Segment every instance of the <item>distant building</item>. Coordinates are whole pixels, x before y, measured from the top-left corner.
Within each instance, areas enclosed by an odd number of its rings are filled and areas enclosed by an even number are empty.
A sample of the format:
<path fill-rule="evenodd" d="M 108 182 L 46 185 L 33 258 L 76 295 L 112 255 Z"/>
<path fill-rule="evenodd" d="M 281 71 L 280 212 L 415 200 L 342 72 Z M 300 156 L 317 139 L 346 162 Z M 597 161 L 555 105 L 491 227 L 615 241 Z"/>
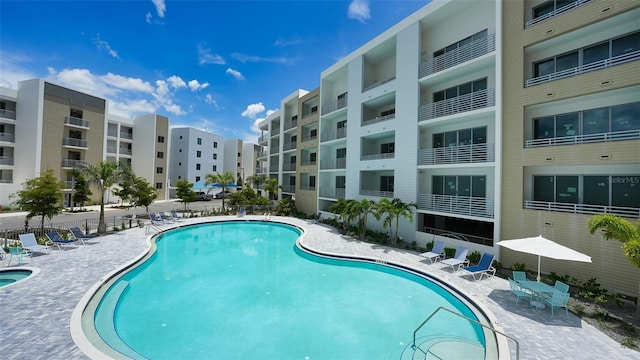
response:
<path fill-rule="evenodd" d="M 171 129 L 171 142 L 170 175 L 171 185 L 175 187 L 178 181 L 185 180 L 194 183 L 201 181 L 204 182 L 207 174 L 224 173 L 224 165 L 225 151 L 224 144 L 225 140 L 222 136 L 190 127 L 176 127 Z"/>

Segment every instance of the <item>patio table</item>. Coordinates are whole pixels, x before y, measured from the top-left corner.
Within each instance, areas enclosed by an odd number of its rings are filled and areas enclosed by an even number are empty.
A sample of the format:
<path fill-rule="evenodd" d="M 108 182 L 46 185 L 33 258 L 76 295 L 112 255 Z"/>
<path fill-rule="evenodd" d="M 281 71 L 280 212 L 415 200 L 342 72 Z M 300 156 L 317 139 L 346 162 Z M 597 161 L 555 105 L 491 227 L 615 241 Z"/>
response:
<path fill-rule="evenodd" d="M 520 281 L 519 284 L 524 288 L 532 292 L 535 298 L 531 301 L 531 305 L 537 308 L 541 309 L 545 307 L 542 298 L 557 291 L 554 287 L 538 281 L 533 281 L 528 280 L 524 281 Z"/>

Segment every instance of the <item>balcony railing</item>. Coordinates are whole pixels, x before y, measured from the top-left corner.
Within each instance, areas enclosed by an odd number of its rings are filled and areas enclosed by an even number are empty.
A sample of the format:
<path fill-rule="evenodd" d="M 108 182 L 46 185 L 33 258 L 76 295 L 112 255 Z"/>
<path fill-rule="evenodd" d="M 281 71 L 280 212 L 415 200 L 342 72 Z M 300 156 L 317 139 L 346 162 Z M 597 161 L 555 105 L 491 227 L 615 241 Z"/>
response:
<path fill-rule="evenodd" d="M 310 108 L 309 111 L 303 113 L 302 116 L 303 119 L 316 113 L 317 113 L 317 105 Z"/>
<path fill-rule="evenodd" d="M 361 155 L 361 161 L 371 160 L 384 159 L 391 159 L 395 157 L 395 153 L 379 153 L 377 154 L 365 154 Z"/>
<path fill-rule="evenodd" d="M 314 191 L 315 191 L 316 188 L 315 185 L 301 185 L 300 188 L 301 190 Z"/>
<path fill-rule="evenodd" d="M 634 61 L 640 59 L 640 50 L 635 51 L 587 64 L 553 73 L 538 77 L 526 80 L 524 86 L 527 87 L 533 86 L 548 82 L 578 75 L 589 72 L 607 68 L 618 65 Z"/>
<path fill-rule="evenodd" d="M 494 202 L 492 198 L 472 197 L 429 194 L 418 194 L 418 209 L 446 213 L 470 216 L 486 218 L 494 218 Z"/>
<path fill-rule="evenodd" d="M 304 135 L 302 138 L 302 142 L 310 141 L 316 139 L 317 139 L 317 134 L 315 135 L 310 135 L 305 137 Z"/>
<path fill-rule="evenodd" d="M 281 191 L 287 193 L 295 193 L 295 185 L 282 185 L 281 187 Z"/>
<path fill-rule="evenodd" d="M 422 232 L 428 233 L 449 238 L 466 241 L 470 242 L 489 246 L 493 246 L 494 242 L 492 238 L 487 238 L 469 234 L 439 229 L 428 227 L 423 227 Z"/>
<path fill-rule="evenodd" d="M 551 211 L 572 213 L 579 214 L 587 214 L 591 215 L 596 214 L 609 214 L 629 218 L 640 218 L 640 207 L 631 207 L 609 206 L 584 204 L 564 203 L 540 201 L 524 200 L 524 209 Z"/>
<path fill-rule="evenodd" d="M 3 170 L 1 175 L 0 178 L 0 183 L 13 183 L 12 172 L 11 170 L 7 171 L 8 170 Z"/>
<path fill-rule="evenodd" d="M 308 166 L 317 164 L 318 163 L 314 160 L 311 160 L 307 161 L 302 161 L 300 162 L 300 166 Z"/>
<path fill-rule="evenodd" d="M 489 34 L 487 37 L 475 40 L 456 49 L 426 61 L 420 64 L 419 73 L 419 78 L 421 78 L 442 71 L 486 54 L 495 51 L 495 34 Z"/>
<path fill-rule="evenodd" d="M 336 199 L 341 198 L 345 198 L 345 189 L 343 188 L 335 188 L 321 187 L 319 190 L 319 197 L 323 197 Z"/>
<path fill-rule="evenodd" d="M 495 157 L 494 144 L 483 144 L 464 145 L 449 147 L 422 149 L 418 150 L 418 165 L 460 164 L 461 163 L 476 163 L 491 162 L 495 161 Z"/>
<path fill-rule="evenodd" d="M 13 133 L 3 132 L 1 133 L 0 134 L 0 142 L 15 142 L 15 136 Z"/>
<path fill-rule="evenodd" d="M 272 165 L 269 167 L 269 171 L 272 172 L 278 172 L 279 170 L 279 165 L 275 164 L 277 165 Z"/>
<path fill-rule="evenodd" d="M 395 113 L 391 114 L 382 116 L 377 116 L 373 118 L 367 119 L 362 121 L 362 126 L 370 125 L 376 123 L 392 119 L 396 118 L 395 117 Z"/>
<path fill-rule="evenodd" d="M 285 131 L 293 128 L 297 126 L 297 118 L 296 120 L 288 121 L 287 120 L 284 124 L 284 129 Z"/>
<path fill-rule="evenodd" d="M 260 158 L 266 157 L 268 155 L 267 151 L 260 151 L 257 153 L 257 157 Z"/>
<path fill-rule="evenodd" d="M 272 147 L 271 147 L 269 151 L 270 155 L 276 154 L 278 153 L 278 149 L 277 145 Z"/>
<path fill-rule="evenodd" d="M 71 146 L 75 147 L 88 148 L 88 142 L 87 140 L 72 138 L 63 138 L 63 145 L 66 146 Z"/>
<path fill-rule="evenodd" d="M 0 117 L 16 120 L 16 112 L 12 110 L 4 109 L 0 109 Z"/>
<path fill-rule="evenodd" d="M 119 148 L 119 154 L 122 155 L 132 155 L 132 150 L 127 148 Z"/>
<path fill-rule="evenodd" d="M 258 174 L 266 174 L 267 172 L 267 168 L 265 167 L 259 167 L 255 169 Z"/>
<path fill-rule="evenodd" d="M 320 169 L 346 169 L 346 158 L 339 158 L 335 159 L 325 159 L 320 161 Z"/>
<path fill-rule="evenodd" d="M 392 191 L 384 191 L 374 190 L 364 189 L 360 189 L 359 194 L 365 196 L 384 197 L 389 198 L 393 198 L 394 196 L 394 192 Z"/>
<path fill-rule="evenodd" d="M 72 125 L 85 128 L 89 128 L 89 121 L 84 119 L 70 116 L 66 116 L 68 117 L 65 117 L 65 124 Z"/>
<path fill-rule="evenodd" d="M 581 135 L 561 137 L 540 139 L 525 140 L 524 145 L 525 148 L 540 147 L 552 146 L 569 145 L 602 142 L 606 142 L 626 140 L 640 139 L 640 129 L 630 130 L 614 132 Z"/>
<path fill-rule="evenodd" d="M 82 160 L 70 159 L 63 159 L 62 162 L 61 166 L 64 168 L 74 168 L 81 164 L 82 163 L 86 162 Z"/>
<path fill-rule="evenodd" d="M 266 142 L 268 138 L 269 137 L 265 134 L 266 135 L 261 135 L 258 139 L 258 141 L 259 143 Z"/>
<path fill-rule="evenodd" d="M 107 146 L 107 153 L 114 154 L 118 153 L 117 152 L 117 147 L 115 146 Z"/>
<path fill-rule="evenodd" d="M 283 171 L 295 171 L 296 169 L 296 163 L 287 163 L 283 164 Z"/>
<path fill-rule="evenodd" d="M 555 10 L 551 12 L 530 20 L 525 23 L 525 29 L 538 23 L 552 18 L 558 15 L 567 11 L 578 7 L 592 0 L 578 0 L 573 2 Z"/>
<path fill-rule="evenodd" d="M 348 103 L 348 101 L 347 96 L 344 97 L 336 100 L 329 103 L 323 105 L 322 108 L 322 114 L 325 115 L 329 113 L 333 112 L 346 107 Z"/>
<path fill-rule="evenodd" d="M 14 157 L 10 156 L 0 156 L 0 165 L 14 165 Z"/>
<path fill-rule="evenodd" d="M 117 129 L 108 129 L 107 135 L 110 137 L 118 137 L 118 133 Z"/>
<path fill-rule="evenodd" d="M 490 107 L 495 106 L 495 89 L 486 89 L 466 94 L 433 103 L 428 103 L 420 106 L 418 120 L 420 121 L 432 119 L 470 111 Z"/>
<path fill-rule="evenodd" d="M 292 150 L 290 149 L 295 149 L 297 145 L 297 141 L 291 141 L 293 142 L 284 143 L 283 146 L 283 151 Z"/>
<path fill-rule="evenodd" d="M 133 138 L 133 134 L 128 132 L 122 132 L 121 130 L 120 134 L 120 138 L 123 139 L 131 139 Z"/>
<path fill-rule="evenodd" d="M 362 92 L 364 92 L 379 86 L 384 84 L 393 80 L 395 80 L 395 75 L 380 81 L 377 81 L 365 87 L 363 87 Z"/>
<path fill-rule="evenodd" d="M 336 129 L 329 131 L 328 131 L 321 133 L 321 142 L 324 142 L 333 140 L 337 139 L 346 138 L 347 129 L 348 128 L 344 127 L 342 128 Z"/>

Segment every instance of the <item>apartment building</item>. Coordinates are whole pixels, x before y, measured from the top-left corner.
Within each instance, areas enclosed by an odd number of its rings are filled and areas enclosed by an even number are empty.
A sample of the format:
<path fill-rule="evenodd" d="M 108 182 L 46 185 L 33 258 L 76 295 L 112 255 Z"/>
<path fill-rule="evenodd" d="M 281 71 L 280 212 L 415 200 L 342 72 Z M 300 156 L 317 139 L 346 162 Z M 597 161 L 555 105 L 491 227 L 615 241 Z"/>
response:
<path fill-rule="evenodd" d="M 640 218 L 640 22 L 640 1 L 581 0 L 556 1 L 511 1 L 503 3 L 503 61 L 502 184 L 501 239 L 509 239 L 540 234 L 591 256 L 592 264 L 543 260 L 545 272 L 554 272 L 560 275 L 569 274 L 583 281 L 593 278 L 611 291 L 637 295 L 639 270 L 629 264 L 616 241 L 603 241 L 601 234 L 589 235 L 586 222 L 593 214 L 606 213 L 622 216 L 634 223 Z M 536 258 L 511 251 L 501 251 L 501 261 L 506 264 L 524 263 L 530 268 L 536 268 Z"/>
<path fill-rule="evenodd" d="M 246 183 L 247 178 L 251 177 L 259 173 L 260 166 L 261 162 L 257 159 L 263 150 L 262 147 L 254 143 L 244 142 L 242 148 L 242 163 L 243 167 L 241 168 L 243 181 L 243 184 Z"/>
<path fill-rule="evenodd" d="M 224 147 L 225 153 L 224 160 L 223 171 L 233 173 L 236 179 L 236 184 L 242 185 L 244 181 L 243 148 L 243 141 L 239 139 L 224 139 Z"/>
<path fill-rule="evenodd" d="M 162 158 L 148 161 L 160 152 L 167 153 L 168 149 L 160 144 L 160 138 L 168 138 L 168 118 L 156 115 L 146 115 L 130 120 L 109 115 L 107 100 L 48 82 L 42 79 L 33 79 L 19 82 L 16 90 L 0 87 L 0 204 L 10 206 L 12 202 L 9 195 L 21 189 L 24 181 L 38 176 L 49 169 L 53 169 L 55 174 L 67 187 L 63 189 L 65 206 L 71 206 L 71 200 L 74 178 L 70 172 L 79 162 L 96 163 L 107 160 L 130 164 L 137 175 L 145 178 L 159 190 L 159 199 L 166 199 L 166 174 L 155 174 L 148 168 L 153 164 L 157 168 L 166 168 L 166 159 Z M 158 142 L 150 141 L 142 134 L 156 133 Z M 106 201 L 113 202 L 118 201 L 112 194 L 108 194 Z M 93 200 L 97 201 L 98 194 L 94 191 Z"/>
<path fill-rule="evenodd" d="M 317 209 L 318 185 L 317 187 L 318 171 L 317 157 L 319 150 L 319 115 L 320 89 L 318 88 L 298 98 L 298 109 L 300 109 L 300 118 L 297 129 L 297 138 L 301 140 L 294 155 L 294 169 L 296 173 L 294 180 L 294 186 L 296 178 L 299 186 L 295 187 L 295 203 L 298 210 L 307 214 L 317 214 Z"/>
<path fill-rule="evenodd" d="M 173 187 L 179 180 L 187 180 L 193 183 L 201 181 L 205 182 L 205 175 L 213 173 L 224 173 L 225 146 L 224 148 L 225 141 L 222 136 L 201 130 L 189 127 L 176 127 L 171 129 L 171 156 L 169 161 L 170 171 L 170 179 Z"/>

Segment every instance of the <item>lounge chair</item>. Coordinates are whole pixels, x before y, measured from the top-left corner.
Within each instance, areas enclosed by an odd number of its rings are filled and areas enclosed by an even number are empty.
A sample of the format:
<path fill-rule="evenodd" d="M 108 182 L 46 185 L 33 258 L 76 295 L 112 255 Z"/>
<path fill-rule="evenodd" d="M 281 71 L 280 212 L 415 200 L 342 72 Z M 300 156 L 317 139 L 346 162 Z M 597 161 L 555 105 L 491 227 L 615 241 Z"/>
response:
<path fill-rule="evenodd" d="M 428 259 L 430 264 L 437 261 L 441 260 L 444 254 L 444 249 L 445 245 L 444 242 L 437 240 L 439 241 L 435 241 L 434 245 L 431 251 L 425 252 L 418 255 L 422 257 Z"/>
<path fill-rule="evenodd" d="M 53 231 L 55 232 L 49 232 L 45 234 L 46 236 L 52 244 L 57 246 L 59 250 L 64 250 L 63 246 L 67 246 L 76 243 L 76 240 L 65 239 L 61 236 L 59 232 Z"/>
<path fill-rule="evenodd" d="M 246 208 L 244 206 L 240 206 L 237 215 L 239 217 L 243 217 L 246 213 Z"/>
<path fill-rule="evenodd" d="M 469 266 L 461 270 L 466 273 L 471 274 L 474 280 L 481 280 L 483 275 L 487 277 L 492 277 L 496 274 L 496 269 L 492 265 L 495 255 L 488 253 L 483 253 L 483 254 L 478 264 L 479 265 Z M 480 276 L 476 279 L 476 275 Z"/>
<path fill-rule="evenodd" d="M 562 293 L 568 293 L 569 291 L 570 286 L 560 281 L 556 280 L 554 288 L 558 291 Z"/>
<path fill-rule="evenodd" d="M 6 264 L 7 266 L 10 262 L 10 254 L 6 252 L 2 246 L 0 246 L 0 265 Z"/>
<path fill-rule="evenodd" d="M 175 211 L 177 210 L 171 210 L 170 215 L 171 213 L 172 218 L 176 221 L 183 221 L 183 218 L 179 216 L 177 212 Z"/>
<path fill-rule="evenodd" d="M 442 264 L 453 267 L 452 268 L 454 272 L 460 269 L 468 263 L 466 257 L 468 253 L 468 249 L 465 247 L 458 247 L 455 254 L 453 258 L 446 259 L 441 261 L 441 265 Z"/>
<path fill-rule="evenodd" d="M 85 244 L 84 240 L 92 240 L 97 239 L 97 237 L 92 235 L 88 235 L 84 234 L 80 227 L 71 227 L 69 228 L 71 235 L 75 238 L 77 242 L 84 244 Z"/>
<path fill-rule="evenodd" d="M 164 222 L 168 222 L 170 223 L 174 222 L 173 218 L 165 213 L 166 212 L 158 212 L 158 214 L 160 217 Z"/>
<path fill-rule="evenodd" d="M 516 297 L 516 304 L 518 304 L 520 298 L 528 298 L 530 301 L 532 297 L 532 294 L 528 292 L 524 291 L 524 290 L 520 285 L 519 283 L 512 279 L 509 279 L 510 289 L 511 293 L 515 295 Z"/>
<path fill-rule="evenodd" d="M 517 282 L 527 281 L 527 279 L 526 272 L 522 271 L 512 271 L 513 279 L 514 280 Z"/>
<path fill-rule="evenodd" d="M 31 252 L 45 252 L 49 253 L 50 249 L 49 246 L 43 245 L 38 244 L 34 233 L 27 233 L 25 234 L 19 234 L 19 238 L 23 249 L 26 249 Z"/>
<path fill-rule="evenodd" d="M 149 213 L 149 217 L 153 225 L 164 225 L 165 223 L 165 222 L 160 216 L 155 213 Z"/>
<path fill-rule="evenodd" d="M 570 293 L 562 293 L 557 291 L 552 293 L 551 297 L 542 297 L 542 301 L 547 304 L 551 307 L 552 317 L 554 316 L 554 308 L 560 308 L 564 307 L 568 319 L 568 302 L 570 297 Z"/>
<path fill-rule="evenodd" d="M 7 267 L 9 265 L 15 256 L 18 260 L 18 265 L 21 265 L 23 262 L 23 257 L 27 256 L 30 260 L 30 264 L 31 263 L 33 262 L 33 258 L 31 252 L 21 247 L 11 247 L 10 246 L 9 251 L 10 256 L 7 263 Z"/>

